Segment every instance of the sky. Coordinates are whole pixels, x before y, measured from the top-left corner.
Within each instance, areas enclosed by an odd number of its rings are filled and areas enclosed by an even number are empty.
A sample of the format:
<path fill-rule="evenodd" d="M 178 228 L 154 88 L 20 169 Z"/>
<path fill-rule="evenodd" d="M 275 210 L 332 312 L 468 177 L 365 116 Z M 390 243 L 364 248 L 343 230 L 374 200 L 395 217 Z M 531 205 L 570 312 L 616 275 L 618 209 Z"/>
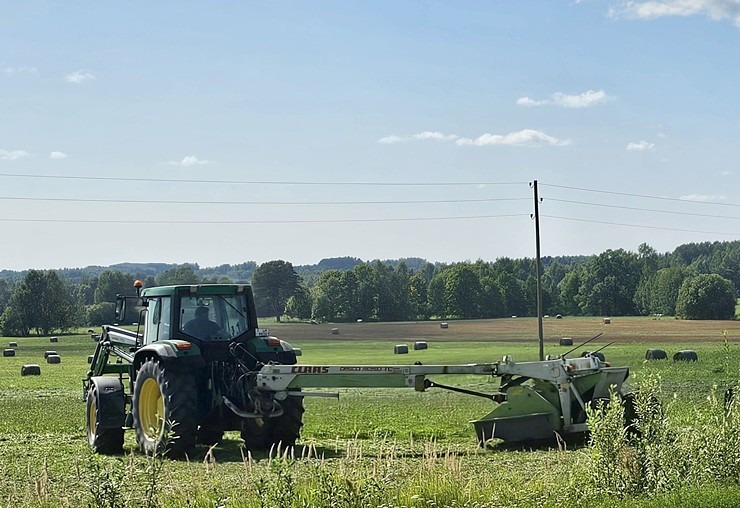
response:
<path fill-rule="evenodd" d="M 365 260 L 421 257 L 437 263 L 535 257 L 538 222 L 541 256 L 600 254 L 610 248 L 636 252 L 643 242 L 663 253 L 685 243 L 740 240 L 740 0 L 501 0 L 247 1 L 69 2 L 0 0 L 0 270 L 51 269 L 132 262 L 198 263 L 201 267 L 282 259 L 297 265 L 315 264 L 324 258 L 350 256 Z"/>

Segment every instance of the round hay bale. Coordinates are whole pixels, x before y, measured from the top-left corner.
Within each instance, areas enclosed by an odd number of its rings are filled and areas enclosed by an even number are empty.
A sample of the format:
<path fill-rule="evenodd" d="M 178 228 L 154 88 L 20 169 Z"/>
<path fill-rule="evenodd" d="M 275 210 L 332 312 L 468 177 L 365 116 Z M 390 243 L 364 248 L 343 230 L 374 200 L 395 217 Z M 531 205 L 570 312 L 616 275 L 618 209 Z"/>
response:
<path fill-rule="evenodd" d="M 4 349 L 3 354 L 4 357 L 14 357 L 16 352 L 15 351 L 15 350 L 11 348 L 6 348 L 8 349 Z"/>
<path fill-rule="evenodd" d="M 562 315 L 561 314 L 557 314 L 556 317 L 556 319 L 562 319 Z"/>
<path fill-rule="evenodd" d="M 605 359 L 605 358 L 604 354 L 599 351 L 593 352 L 588 351 L 584 351 L 581 355 L 581 357 L 587 357 L 592 356 L 597 358 L 604 363 Z"/>
<path fill-rule="evenodd" d="M 646 351 L 645 358 L 647 360 L 654 360 L 667 359 L 668 356 L 665 350 L 655 348 L 657 349 L 649 349 Z"/>
<path fill-rule="evenodd" d="M 338 333 L 339 335 L 339 329 L 337 328 L 332 328 L 331 330 L 331 334 L 337 335 Z"/>
<path fill-rule="evenodd" d="M 54 336 L 51 336 L 53 337 L 49 337 L 51 338 L 49 339 L 51 343 L 57 343 L 58 341 L 58 337 Z"/>
<path fill-rule="evenodd" d="M 10 348 L 16 348 L 18 347 L 18 343 L 16 342 L 10 342 L 9 345 Z"/>
<path fill-rule="evenodd" d="M 675 353 L 673 357 L 673 362 L 680 361 L 691 361 L 695 362 L 698 361 L 698 356 L 696 352 L 692 350 L 682 350 Z"/>
<path fill-rule="evenodd" d="M 408 346 L 405 344 L 394 345 L 394 354 L 407 354 L 409 350 L 408 351 Z"/>
<path fill-rule="evenodd" d="M 611 324 L 611 319 L 609 318 L 603 318 L 603 324 Z"/>
<path fill-rule="evenodd" d="M 559 340 L 559 345 L 562 346 L 572 346 L 573 344 L 573 339 L 568 337 L 564 337 Z"/>
<path fill-rule="evenodd" d="M 36 375 L 41 375 L 41 370 L 39 365 L 37 364 L 26 364 L 28 365 L 23 365 L 21 369 L 21 376 Z"/>
<path fill-rule="evenodd" d="M 44 358 L 46 359 L 51 355 L 57 355 L 59 354 L 55 351 L 47 350 L 44 354 Z"/>
<path fill-rule="evenodd" d="M 416 341 L 414 344 L 413 349 L 416 350 L 424 350 L 428 349 L 428 345 L 427 342 L 423 341 Z"/>
<path fill-rule="evenodd" d="M 448 328 L 448 324 L 447 322 L 444 322 L 440 323 L 440 328 L 442 329 L 446 329 Z"/>
<path fill-rule="evenodd" d="M 92 364 L 93 359 L 94 355 L 88 355 L 87 359 L 87 363 L 90 364 Z"/>
<path fill-rule="evenodd" d="M 58 355 L 49 355 L 46 359 L 48 364 L 57 364 L 61 363 L 61 357 Z"/>

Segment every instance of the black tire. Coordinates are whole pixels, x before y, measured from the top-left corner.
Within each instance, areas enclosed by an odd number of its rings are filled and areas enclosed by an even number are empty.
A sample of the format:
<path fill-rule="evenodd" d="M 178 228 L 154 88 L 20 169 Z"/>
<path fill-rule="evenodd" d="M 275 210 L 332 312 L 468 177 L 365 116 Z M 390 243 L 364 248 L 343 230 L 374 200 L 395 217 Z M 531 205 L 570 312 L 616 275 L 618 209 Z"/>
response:
<path fill-rule="evenodd" d="M 183 456 L 195 447 L 198 415 L 197 392 L 193 375 L 167 368 L 151 357 L 143 362 L 137 373 L 132 404 L 133 417 L 137 440 L 142 451 L 149 456 L 164 454 L 171 457 Z"/>
<path fill-rule="evenodd" d="M 124 432 L 123 425 L 125 414 L 122 385 L 119 392 L 120 400 L 104 399 L 97 381 L 93 379 L 87 394 L 86 409 L 86 431 L 88 444 L 95 453 L 109 455 L 123 453 Z M 111 411 L 121 420 L 118 428 L 102 428 L 103 417 L 108 418 Z M 118 379 L 112 378 L 111 383 L 121 384 Z"/>
<path fill-rule="evenodd" d="M 294 446 L 300 435 L 300 431 L 303 425 L 302 418 L 304 412 L 303 397 L 289 396 L 284 400 L 279 402 L 283 409 L 283 413 L 280 417 L 253 419 L 245 419 L 242 425 L 241 436 L 245 443 L 245 447 L 251 451 L 269 451 L 274 445 L 283 448 Z"/>

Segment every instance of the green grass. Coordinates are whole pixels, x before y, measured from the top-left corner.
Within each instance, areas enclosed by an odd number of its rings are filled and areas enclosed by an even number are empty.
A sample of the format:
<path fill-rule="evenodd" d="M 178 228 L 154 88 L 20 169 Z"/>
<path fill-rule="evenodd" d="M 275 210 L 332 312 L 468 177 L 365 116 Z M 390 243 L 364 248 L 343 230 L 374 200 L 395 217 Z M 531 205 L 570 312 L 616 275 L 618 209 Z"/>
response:
<path fill-rule="evenodd" d="M 581 496 L 588 506 L 730 506 L 739 493 L 738 482 L 692 484 L 643 496 L 589 498 L 588 482 L 583 476 L 589 465 L 588 447 L 569 442 L 564 449 L 478 448 L 470 421 L 489 412 L 493 404 L 484 399 L 437 390 L 420 393 L 404 389 L 338 389 L 340 399 L 307 398 L 302 438 L 294 456 L 243 458 L 237 433 L 228 433 L 226 442 L 210 451 L 200 446 L 190 461 L 151 460 L 137 452 L 132 433 L 127 433 L 124 457 L 91 456 L 86 447 L 81 382 L 88 368 L 86 359 L 95 347 L 87 335 L 59 336 L 59 343 L 51 344 L 47 338 L 5 338 L 0 341 L 18 341 L 17 357 L 0 358 L 0 506 L 371 506 L 562 506 Z M 449 337 L 430 335 L 440 329 L 436 324 L 370 326 L 338 325 L 343 329 L 352 326 L 352 338 L 321 336 L 316 326 L 291 324 L 269 325 L 305 353 L 299 363 L 316 364 L 448 364 L 493 362 L 508 354 L 521 361 L 538 359 L 538 347 L 530 338 L 532 320 L 501 320 L 497 322 L 451 323 Z M 594 350 L 613 340 L 619 341 L 604 350 L 610 363 L 630 366 L 632 383 L 659 378 L 660 396 L 666 403 L 667 416 L 685 429 L 716 417 L 716 401 L 725 388 L 740 380 L 740 346 L 733 335 L 725 346 L 721 339 L 722 328 L 707 329 L 701 341 L 636 339 L 640 326 L 647 337 L 666 336 L 662 321 L 628 321 L 621 337 L 618 325 L 608 329 L 610 336 L 593 345 Z M 570 334 L 559 328 L 548 337 L 545 354 L 559 354 L 570 348 L 556 346 L 557 336 L 590 337 L 599 323 L 585 319 L 570 321 Z M 644 361 L 646 347 L 663 347 L 671 354 L 679 349 L 695 349 L 700 362 Z M 435 380 L 487 392 L 495 391 L 499 381 L 482 376 L 446 376 Z M 412 346 L 414 340 L 428 340 L 429 349 L 394 356 L 393 345 L 404 342 Z M 42 376 L 20 377 L 21 365 L 36 362 L 42 367 Z M 46 365 L 43 352 L 54 349 L 63 357 L 60 365 Z M 690 336 L 697 327 L 679 331 L 682 322 L 670 321 L 671 335 Z M 496 337 L 497 327 L 504 325 L 507 336 Z"/>

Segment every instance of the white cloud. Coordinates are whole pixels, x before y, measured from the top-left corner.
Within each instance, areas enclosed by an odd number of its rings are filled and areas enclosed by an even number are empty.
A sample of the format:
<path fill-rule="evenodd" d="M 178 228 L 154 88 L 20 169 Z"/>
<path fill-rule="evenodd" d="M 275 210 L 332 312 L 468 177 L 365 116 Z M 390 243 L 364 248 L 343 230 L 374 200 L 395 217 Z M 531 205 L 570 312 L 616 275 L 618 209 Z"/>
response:
<path fill-rule="evenodd" d="M 725 170 L 720 173 L 721 176 L 730 176 L 734 175 L 733 171 Z"/>
<path fill-rule="evenodd" d="M 617 5 L 609 8 L 609 16 L 616 18 L 642 19 L 647 20 L 670 16 L 676 16 L 685 17 L 702 14 L 716 21 L 727 19 L 731 20 L 735 26 L 740 27 L 740 0 L 622 0 Z"/>
<path fill-rule="evenodd" d="M 626 149 L 628 151 L 644 151 L 651 150 L 655 147 L 654 143 L 647 142 L 647 141 L 642 140 L 638 142 L 631 142 L 627 144 Z"/>
<path fill-rule="evenodd" d="M 83 70 L 79 70 L 69 74 L 64 77 L 65 81 L 76 84 L 81 84 L 86 81 L 90 80 L 95 79 L 94 75 L 88 71 Z"/>
<path fill-rule="evenodd" d="M 587 108 L 613 100 L 613 97 L 609 96 L 602 90 L 596 91 L 592 90 L 587 91 L 576 95 L 571 95 L 558 92 L 554 93 L 549 99 L 539 100 L 532 99 L 528 97 L 522 97 L 516 100 L 517 105 L 531 107 L 547 105 L 552 105 L 567 108 Z"/>
<path fill-rule="evenodd" d="M 693 194 L 689 195 L 684 195 L 679 198 L 683 200 L 704 202 L 715 201 L 723 201 L 727 199 L 725 195 L 706 195 Z"/>
<path fill-rule="evenodd" d="M 31 154 L 25 151 L 21 150 L 7 151 L 9 150 L 0 149 L 0 160 L 16 160 L 22 158 L 31 156 Z"/>
<path fill-rule="evenodd" d="M 2 72 L 9 75 L 20 74 L 35 74 L 39 71 L 36 67 L 30 66 L 23 66 L 15 67 L 7 66 L 2 68 Z"/>
<path fill-rule="evenodd" d="M 67 158 L 68 157 L 66 153 L 59 151 L 52 151 L 49 156 L 49 158 L 58 160 Z"/>
<path fill-rule="evenodd" d="M 394 135 L 390 135 L 390 136 L 385 137 L 378 140 L 379 143 L 386 144 L 391 144 L 403 142 L 405 141 L 404 139 L 398 136 Z"/>
<path fill-rule="evenodd" d="M 186 166 L 201 165 L 212 164 L 212 161 L 206 160 L 200 160 L 197 156 L 193 155 L 189 155 L 184 157 L 181 161 L 170 161 L 169 164 L 173 165 Z"/>
<path fill-rule="evenodd" d="M 447 134 L 436 131 L 426 131 L 415 134 L 411 136 L 403 137 L 393 135 L 379 139 L 380 143 L 388 144 L 412 141 L 422 141 L 429 140 L 447 142 L 453 142 L 459 146 L 509 145 L 514 146 L 563 146 L 571 144 L 571 140 L 563 140 L 546 135 L 542 132 L 530 129 L 525 129 L 520 131 L 511 133 L 504 135 L 497 135 L 486 133 L 474 139 L 468 138 L 463 138 L 455 134 Z"/>
<path fill-rule="evenodd" d="M 530 129 L 525 129 L 520 131 L 514 132 L 504 135 L 496 135 L 488 133 L 482 135 L 475 139 L 461 138 L 456 141 L 456 144 L 460 146 L 467 145 L 481 146 L 494 145 L 529 146 L 565 146 L 571 144 L 571 141 L 567 139 L 563 140 L 547 135 L 543 132 Z"/>
<path fill-rule="evenodd" d="M 453 134 L 449 135 L 439 132 L 423 131 L 425 132 L 418 133 L 412 136 L 414 139 L 423 140 L 431 139 L 432 140 L 449 141 L 453 141 L 459 138 L 459 136 Z"/>

